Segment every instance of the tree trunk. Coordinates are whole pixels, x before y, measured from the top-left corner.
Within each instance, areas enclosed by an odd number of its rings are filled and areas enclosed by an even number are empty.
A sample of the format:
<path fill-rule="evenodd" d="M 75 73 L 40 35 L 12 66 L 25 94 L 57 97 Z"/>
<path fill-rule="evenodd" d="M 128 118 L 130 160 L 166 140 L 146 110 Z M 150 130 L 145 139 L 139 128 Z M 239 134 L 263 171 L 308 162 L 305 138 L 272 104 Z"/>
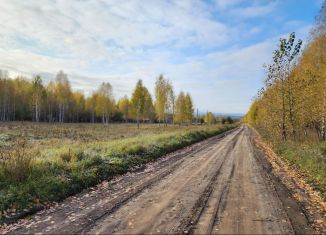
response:
<path fill-rule="evenodd" d="M 284 142 L 287 138 L 286 123 L 285 125 L 286 120 L 286 116 L 285 103 L 285 98 L 284 85 L 284 81 L 282 81 L 282 88 L 281 86 L 282 92 L 282 126 L 281 124 L 282 128 L 282 139 Z"/>
<path fill-rule="evenodd" d="M 325 118 L 323 115 L 321 122 L 321 128 L 320 133 L 321 141 L 325 141 L 326 140 L 325 127 Z"/>

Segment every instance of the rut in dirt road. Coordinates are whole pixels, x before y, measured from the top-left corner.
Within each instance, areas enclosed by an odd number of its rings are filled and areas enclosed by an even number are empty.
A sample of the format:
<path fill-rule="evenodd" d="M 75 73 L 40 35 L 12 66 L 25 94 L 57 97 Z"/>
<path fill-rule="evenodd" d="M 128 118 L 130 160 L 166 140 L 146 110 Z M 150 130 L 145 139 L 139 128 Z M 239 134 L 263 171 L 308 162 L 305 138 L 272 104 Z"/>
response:
<path fill-rule="evenodd" d="M 12 232 L 23 233 L 97 233 L 103 234 L 112 233 L 197 233 L 201 234 L 218 233 L 282 234 L 287 233 L 313 233 L 305 217 L 301 212 L 299 206 L 291 200 L 292 214 L 286 209 L 289 199 L 280 188 L 285 187 L 271 177 L 264 164 L 256 154 L 250 138 L 251 132 L 247 127 L 243 126 L 224 135 L 217 136 L 196 144 L 167 156 L 147 166 L 144 170 L 127 174 L 116 179 L 91 191 L 66 200 L 63 204 L 51 210 L 41 212 L 27 221 L 23 222 Z"/>

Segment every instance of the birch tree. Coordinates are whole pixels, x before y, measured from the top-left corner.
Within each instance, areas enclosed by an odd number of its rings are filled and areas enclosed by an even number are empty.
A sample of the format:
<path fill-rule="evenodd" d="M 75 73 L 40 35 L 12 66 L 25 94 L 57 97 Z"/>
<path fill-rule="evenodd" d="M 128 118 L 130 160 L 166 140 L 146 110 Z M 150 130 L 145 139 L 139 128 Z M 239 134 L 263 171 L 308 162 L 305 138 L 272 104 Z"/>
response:
<path fill-rule="evenodd" d="M 43 99 L 45 96 L 45 92 L 41 77 L 38 75 L 33 79 L 32 84 L 33 93 L 32 97 L 34 113 L 34 121 L 39 122 L 40 120 L 41 111 L 41 107 L 43 100 Z"/>
<path fill-rule="evenodd" d="M 132 94 L 131 101 L 133 112 L 135 116 L 137 122 L 137 126 L 139 129 L 140 125 L 140 119 L 143 113 L 144 113 L 145 103 L 144 89 L 143 85 L 142 80 L 138 80 L 138 81 L 134 90 Z"/>
<path fill-rule="evenodd" d="M 172 113 L 173 116 L 174 101 L 174 97 L 172 84 L 168 80 L 163 77 L 163 75 L 160 75 L 157 80 L 155 84 L 155 108 L 159 123 L 163 122 L 166 126 L 167 125 L 168 113 Z"/>
<path fill-rule="evenodd" d="M 122 113 L 124 121 L 127 122 L 130 114 L 130 102 L 127 96 L 125 95 L 123 98 L 119 99 L 118 104 L 118 110 Z"/>
<path fill-rule="evenodd" d="M 268 66 L 268 73 L 267 78 L 265 81 L 266 86 L 268 87 L 272 86 L 279 91 L 278 95 L 280 95 L 281 99 L 281 112 L 280 127 L 282 135 L 283 140 L 287 139 L 288 132 L 288 128 L 286 124 L 287 114 L 286 106 L 289 105 L 289 115 L 292 127 L 294 129 L 294 119 L 292 109 L 291 99 L 290 96 L 291 92 L 289 84 L 289 77 L 292 67 L 292 62 L 298 54 L 302 45 L 302 41 L 300 39 L 295 46 L 294 44 L 295 38 L 295 33 L 291 33 L 288 40 L 281 38 L 280 41 L 279 48 L 274 51 L 273 60 L 272 64 Z"/>
<path fill-rule="evenodd" d="M 189 93 L 187 93 L 185 97 L 185 121 L 189 123 L 191 123 L 193 118 L 193 113 L 194 111 L 192 99 Z"/>
<path fill-rule="evenodd" d="M 107 124 L 109 123 L 110 117 L 113 113 L 114 111 L 114 100 L 112 90 L 112 86 L 109 84 L 111 83 L 102 83 L 97 92 L 96 105 L 96 114 L 102 118 L 102 122 L 103 124 Z"/>
<path fill-rule="evenodd" d="M 58 121 L 62 123 L 65 119 L 65 112 L 67 112 L 69 108 L 69 101 L 71 98 L 71 88 L 67 75 L 63 71 L 59 71 L 59 72 L 56 77 L 55 94 L 55 96 L 57 101 L 58 109 Z"/>

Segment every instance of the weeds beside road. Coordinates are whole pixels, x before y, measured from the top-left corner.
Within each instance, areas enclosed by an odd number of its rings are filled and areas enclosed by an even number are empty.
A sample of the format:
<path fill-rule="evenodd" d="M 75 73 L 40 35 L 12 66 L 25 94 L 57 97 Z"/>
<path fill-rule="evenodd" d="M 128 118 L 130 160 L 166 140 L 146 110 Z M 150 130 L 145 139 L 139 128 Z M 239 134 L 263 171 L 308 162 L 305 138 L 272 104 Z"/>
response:
<path fill-rule="evenodd" d="M 276 144 L 274 147 L 276 153 L 284 159 L 293 167 L 297 169 L 305 177 L 307 182 L 315 189 L 321 193 L 322 198 L 326 201 L 326 143 L 322 142 L 306 143 L 297 143 L 288 141 L 288 142 Z"/>

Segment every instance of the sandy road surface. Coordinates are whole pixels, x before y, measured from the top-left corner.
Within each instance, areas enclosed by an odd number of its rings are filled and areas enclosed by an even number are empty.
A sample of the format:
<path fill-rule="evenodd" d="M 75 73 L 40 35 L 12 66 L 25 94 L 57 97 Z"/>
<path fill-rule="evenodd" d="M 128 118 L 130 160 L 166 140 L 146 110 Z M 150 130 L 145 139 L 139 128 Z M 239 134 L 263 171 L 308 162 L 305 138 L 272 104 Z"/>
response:
<path fill-rule="evenodd" d="M 22 233 L 75 233 L 94 234 L 121 233 L 125 234 L 136 233 L 219 233 L 223 234 L 230 233 L 266 234 L 313 233 L 307 221 L 298 204 L 290 198 L 285 189 L 269 172 L 269 167 L 266 161 L 255 150 L 251 142 L 251 132 L 245 125 L 237 129 L 222 135 L 214 137 L 164 157 L 156 162 L 149 164 L 143 169 L 116 178 L 109 182 L 105 182 L 93 189 L 66 200 L 54 208 L 40 212 L 30 219 L 21 221 L 13 227 L 13 232 Z"/>

